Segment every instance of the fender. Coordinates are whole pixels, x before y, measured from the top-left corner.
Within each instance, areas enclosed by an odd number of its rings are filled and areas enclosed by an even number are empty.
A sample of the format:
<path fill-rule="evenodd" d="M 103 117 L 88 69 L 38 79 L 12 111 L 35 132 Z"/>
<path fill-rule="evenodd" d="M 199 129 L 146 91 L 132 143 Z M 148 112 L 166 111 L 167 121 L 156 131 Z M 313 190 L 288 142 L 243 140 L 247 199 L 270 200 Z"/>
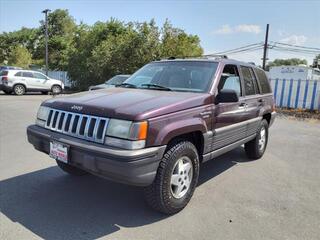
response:
<path fill-rule="evenodd" d="M 204 120 L 200 118 L 192 118 L 190 119 L 182 120 L 169 123 L 161 130 L 156 138 L 155 143 L 159 145 L 165 145 L 169 143 L 169 141 L 175 137 L 185 134 L 193 132 L 199 131 L 203 134 L 207 132 L 209 130 L 208 129 Z"/>

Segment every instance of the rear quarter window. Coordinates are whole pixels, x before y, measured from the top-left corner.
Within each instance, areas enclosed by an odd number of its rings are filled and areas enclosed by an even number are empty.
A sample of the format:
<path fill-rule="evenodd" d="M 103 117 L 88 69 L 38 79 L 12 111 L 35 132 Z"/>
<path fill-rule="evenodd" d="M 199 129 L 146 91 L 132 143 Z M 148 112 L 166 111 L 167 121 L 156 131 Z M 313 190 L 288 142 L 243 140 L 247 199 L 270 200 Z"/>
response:
<path fill-rule="evenodd" d="M 22 72 L 18 72 L 14 75 L 17 76 L 22 76 Z"/>
<path fill-rule="evenodd" d="M 0 71 L 0 76 L 7 76 L 8 75 L 8 71 Z"/>
<path fill-rule="evenodd" d="M 260 86 L 260 87 L 262 94 L 264 94 L 271 93 L 271 89 L 270 86 L 269 81 L 264 71 L 260 69 L 256 69 L 254 70 L 256 74 L 256 75 L 258 78 L 258 83 Z"/>

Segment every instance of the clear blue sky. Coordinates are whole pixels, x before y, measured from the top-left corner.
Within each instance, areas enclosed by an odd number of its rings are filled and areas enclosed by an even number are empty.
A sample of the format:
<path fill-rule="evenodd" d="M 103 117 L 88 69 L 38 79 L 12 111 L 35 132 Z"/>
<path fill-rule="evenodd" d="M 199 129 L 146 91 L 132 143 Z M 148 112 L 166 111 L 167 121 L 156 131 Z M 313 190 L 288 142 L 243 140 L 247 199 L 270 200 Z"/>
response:
<path fill-rule="evenodd" d="M 167 17 L 174 26 L 184 29 L 189 33 L 196 34 L 200 37 L 205 53 L 212 53 L 242 46 L 248 44 L 264 41 L 265 24 L 270 23 L 270 40 L 293 44 L 320 48 L 320 1 L 316 0 L 266 1 L 232 1 L 228 0 L 222 1 L 171 1 L 167 0 L 159 1 L 148 0 L 142 1 L 126 1 L 80 0 L 76 1 L 70 0 L 63 1 L 59 0 L 52 1 L 46 0 L 31 1 L 9 0 L 0 0 L 0 32 L 17 30 L 23 27 L 39 27 L 39 22 L 43 17 L 42 10 L 46 8 L 53 10 L 59 8 L 68 9 L 70 14 L 76 19 L 77 23 L 81 21 L 90 25 L 98 21 L 105 21 L 113 17 L 123 21 L 148 21 L 154 17 L 158 25 L 162 25 Z M 268 56 L 271 60 L 275 58 L 304 57 L 311 63 L 313 56 L 307 55 L 270 51 Z M 232 55 L 233 58 L 249 61 L 254 61 L 260 65 L 261 51 Z"/>

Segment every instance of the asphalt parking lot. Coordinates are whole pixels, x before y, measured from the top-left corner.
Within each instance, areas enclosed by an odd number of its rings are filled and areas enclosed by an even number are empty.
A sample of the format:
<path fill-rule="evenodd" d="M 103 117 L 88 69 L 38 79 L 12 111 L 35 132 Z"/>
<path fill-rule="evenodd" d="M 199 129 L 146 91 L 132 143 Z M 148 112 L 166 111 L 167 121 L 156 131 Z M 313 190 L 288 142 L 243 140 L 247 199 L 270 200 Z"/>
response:
<path fill-rule="evenodd" d="M 237 149 L 202 166 L 199 185 L 190 203 L 182 212 L 170 217 L 154 212 L 145 205 L 141 189 L 110 182 L 93 176 L 75 177 L 68 176 L 57 167 L 54 161 L 44 154 L 35 151 L 26 138 L 26 127 L 33 122 L 39 105 L 44 99 L 52 97 L 40 95 L 8 96 L 0 94 L 0 239 L 124 239 L 282 239 L 320 239 L 320 122 L 309 122 L 278 118 L 270 131 L 269 145 L 263 158 L 256 161 L 248 161 L 242 148 Z"/>

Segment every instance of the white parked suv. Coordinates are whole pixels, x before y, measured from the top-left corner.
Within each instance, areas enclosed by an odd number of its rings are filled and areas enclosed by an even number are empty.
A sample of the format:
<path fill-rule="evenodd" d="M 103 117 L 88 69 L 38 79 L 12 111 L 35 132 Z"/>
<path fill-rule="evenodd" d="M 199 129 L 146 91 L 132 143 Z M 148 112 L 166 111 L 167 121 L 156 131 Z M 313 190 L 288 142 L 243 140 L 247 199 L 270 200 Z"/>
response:
<path fill-rule="evenodd" d="M 0 72 L 0 90 L 3 90 L 7 94 L 15 93 L 17 95 L 22 95 L 29 91 L 36 91 L 44 93 L 42 94 L 46 94 L 51 91 L 53 94 L 59 94 L 64 90 L 64 85 L 62 81 L 50 78 L 40 72 L 28 70 L 4 70 Z"/>

